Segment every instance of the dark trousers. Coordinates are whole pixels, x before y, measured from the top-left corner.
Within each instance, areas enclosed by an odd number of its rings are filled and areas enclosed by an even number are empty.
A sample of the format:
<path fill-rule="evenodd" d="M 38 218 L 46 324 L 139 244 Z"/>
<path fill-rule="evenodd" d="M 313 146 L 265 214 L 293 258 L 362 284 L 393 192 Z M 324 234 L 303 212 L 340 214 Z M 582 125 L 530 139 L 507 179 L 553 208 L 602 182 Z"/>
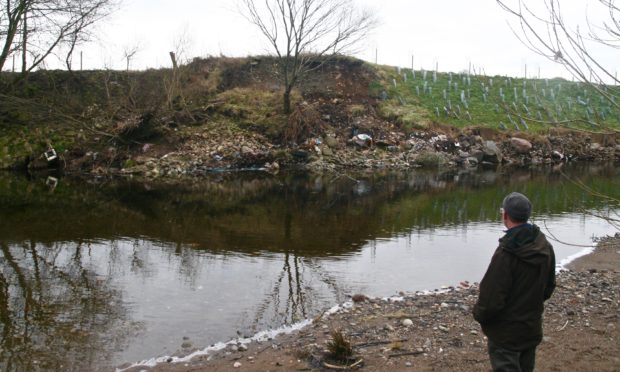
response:
<path fill-rule="evenodd" d="M 493 372 L 533 372 L 535 364 L 535 355 L 536 347 L 520 351 L 513 351 L 502 348 L 488 339 L 488 350 Z"/>

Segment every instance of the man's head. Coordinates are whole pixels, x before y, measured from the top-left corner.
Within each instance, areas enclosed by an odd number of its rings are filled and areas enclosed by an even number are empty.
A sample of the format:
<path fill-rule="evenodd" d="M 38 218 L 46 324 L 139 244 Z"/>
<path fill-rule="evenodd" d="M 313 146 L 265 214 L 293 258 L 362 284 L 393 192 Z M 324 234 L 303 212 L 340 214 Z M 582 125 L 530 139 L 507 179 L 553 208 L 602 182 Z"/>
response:
<path fill-rule="evenodd" d="M 517 192 L 512 192 L 503 199 L 502 208 L 504 212 L 502 217 L 507 228 L 527 222 L 531 214 L 532 208 L 531 202 L 529 200 L 525 195 Z"/>

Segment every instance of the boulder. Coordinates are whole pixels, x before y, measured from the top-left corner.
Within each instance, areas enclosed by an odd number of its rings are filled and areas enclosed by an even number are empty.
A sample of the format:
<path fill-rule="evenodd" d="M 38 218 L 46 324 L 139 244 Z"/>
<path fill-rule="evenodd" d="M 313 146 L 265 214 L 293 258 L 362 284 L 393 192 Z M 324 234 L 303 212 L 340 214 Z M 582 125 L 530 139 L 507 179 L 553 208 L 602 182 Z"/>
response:
<path fill-rule="evenodd" d="M 532 148 L 532 144 L 527 140 L 520 138 L 516 137 L 512 137 L 510 141 L 512 147 L 517 153 L 521 154 L 525 154 L 529 152 Z"/>
<path fill-rule="evenodd" d="M 489 140 L 484 143 L 482 151 L 484 152 L 483 160 L 488 162 L 495 163 L 501 163 L 503 158 L 501 151 L 494 141 Z"/>
<path fill-rule="evenodd" d="M 601 144 L 597 143 L 593 143 L 590 145 L 590 149 L 594 151 L 596 151 L 601 149 L 604 147 Z"/>
<path fill-rule="evenodd" d="M 484 152 L 480 150 L 476 149 L 477 150 L 472 150 L 470 153 L 471 157 L 475 158 L 478 162 L 481 162 L 483 160 L 484 156 Z"/>

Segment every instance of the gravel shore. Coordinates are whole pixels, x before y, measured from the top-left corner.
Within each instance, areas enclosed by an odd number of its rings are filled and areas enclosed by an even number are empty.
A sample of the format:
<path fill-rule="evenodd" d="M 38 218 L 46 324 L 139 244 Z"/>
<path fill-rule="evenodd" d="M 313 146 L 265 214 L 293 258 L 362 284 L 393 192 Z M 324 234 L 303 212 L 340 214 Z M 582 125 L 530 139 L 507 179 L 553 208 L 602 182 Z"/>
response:
<path fill-rule="evenodd" d="M 477 284 L 464 282 L 455 287 L 444 288 L 427 293 L 404 294 L 397 299 L 369 299 L 362 295 L 354 296 L 355 301 L 332 314 L 324 313 L 301 330 L 266 341 L 238 345 L 232 344 L 221 350 L 196 357 L 187 362 L 160 363 L 154 367 L 136 366 L 129 371 L 153 370 L 160 371 L 308 371 L 335 370 L 340 368 L 329 357 L 326 344 L 332 340 L 332 331 L 340 331 L 350 343 L 354 353 L 349 364 L 358 363 L 353 369 L 372 371 L 483 371 L 490 368 L 486 351 L 486 338 L 470 313 L 477 297 Z M 601 239 L 593 253 L 579 258 L 557 274 L 557 290 L 546 304 L 544 319 L 544 338 L 537 352 L 537 370 L 544 371 L 620 371 L 620 279 L 620 232 L 614 236 Z"/>

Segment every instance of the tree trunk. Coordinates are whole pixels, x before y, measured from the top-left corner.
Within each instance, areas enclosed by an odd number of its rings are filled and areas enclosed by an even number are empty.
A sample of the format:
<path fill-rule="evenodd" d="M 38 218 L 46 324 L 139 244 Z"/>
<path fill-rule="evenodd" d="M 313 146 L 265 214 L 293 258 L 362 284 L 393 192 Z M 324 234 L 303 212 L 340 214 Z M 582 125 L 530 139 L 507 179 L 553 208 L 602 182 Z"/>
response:
<path fill-rule="evenodd" d="M 25 75 L 27 70 L 27 39 L 28 35 L 27 22 L 27 11 L 24 11 L 23 16 L 23 24 L 22 45 L 22 75 Z"/>
<path fill-rule="evenodd" d="M 291 98 L 290 100 L 291 91 L 288 89 L 286 89 L 283 95 L 283 105 L 284 113 L 288 115 L 289 114 L 291 113 Z"/>

